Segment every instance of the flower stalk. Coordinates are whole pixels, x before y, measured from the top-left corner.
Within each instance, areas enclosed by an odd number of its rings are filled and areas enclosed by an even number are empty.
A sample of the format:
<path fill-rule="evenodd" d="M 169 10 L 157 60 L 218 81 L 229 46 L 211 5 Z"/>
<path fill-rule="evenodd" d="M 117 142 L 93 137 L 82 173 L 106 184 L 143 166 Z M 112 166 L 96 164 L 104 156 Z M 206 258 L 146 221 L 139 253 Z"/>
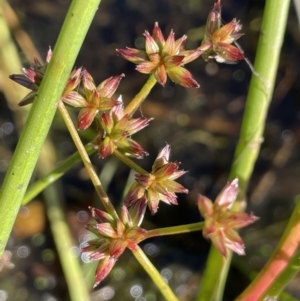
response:
<path fill-rule="evenodd" d="M 115 149 L 113 154 L 114 154 L 115 158 L 116 157 L 133 170 L 138 173 L 147 173 L 147 171 L 146 171 L 131 159 L 123 154 L 119 150 Z"/>
<path fill-rule="evenodd" d="M 71 155 L 71 156 L 61 163 L 50 172 L 46 174 L 40 178 L 30 186 L 26 192 L 26 193 L 22 202 L 23 206 L 27 204 L 36 197 L 39 193 L 59 179 L 61 177 L 70 169 L 77 163 L 81 161 L 81 157 L 79 153 L 80 152 L 76 152 Z M 86 145 L 85 148 L 88 155 L 92 154 L 96 151 L 95 148 L 90 145 Z"/>
<path fill-rule="evenodd" d="M 145 254 L 140 247 L 138 247 L 134 250 L 132 250 L 132 252 L 135 257 L 141 265 L 151 278 L 167 301 L 179 301 L 179 300 L 166 282 L 158 271 Z"/>
<path fill-rule="evenodd" d="M 159 228 L 147 231 L 145 235 L 145 239 L 147 239 L 153 237 L 168 235 L 172 235 L 186 233 L 202 230 L 204 226 L 204 222 L 198 222 L 196 223 L 188 224 L 184 225 Z"/>
<path fill-rule="evenodd" d="M 102 185 L 98 176 L 95 171 L 88 155 L 75 127 L 63 102 L 61 100 L 58 105 L 58 108 L 64 120 L 74 142 L 84 164 L 86 168 L 90 178 L 103 204 L 107 211 L 113 216 L 117 219 L 118 216 L 104 189 Z"/>
<path fill-rule="evenodd" d="M 157 82 L 154 76 L 151 74 L 147 81 L 139 92 L 130 102 L 126 107 L 124 110 L 124 114 L 129 114 L 127 115 L 132 116 L 137 109 L 139 108 L 142 103 L 146 98 L 156 83 Z"/>

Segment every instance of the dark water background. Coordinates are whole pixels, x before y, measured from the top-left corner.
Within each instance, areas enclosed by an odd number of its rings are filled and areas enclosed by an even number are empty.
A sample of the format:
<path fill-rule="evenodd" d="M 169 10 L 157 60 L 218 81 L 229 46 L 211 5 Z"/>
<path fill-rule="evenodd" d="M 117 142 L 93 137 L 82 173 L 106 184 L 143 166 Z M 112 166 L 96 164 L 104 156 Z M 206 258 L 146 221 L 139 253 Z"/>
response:
<path fill-rule="evenodd" d="M 161 203 L 157 216 L 152 217 L 148 212 L 143 226 L 147 229 L 195 222 L 200 219 L 195 203 L 197 193 L 205 194 L 213 199 L 226 182 L 238 136 L 251 73 L 249 66 L 244 62 L 233 65 L 206 63 L 200 58 L 187 66 L 201 85 L 200 89 L 185 89 L 168 81 L 165 88 L 156 85 L 141 109 L 144 116 L 156 118 L 149 127 L 133 137 L 151 154 L 140 163 L 149 170 L 158 152 L 168 142 L 172 150 L 171 159 L 180 161 L 182 168 L 189 171 L 180 181 L 192 192 L 187 196 L 178 196 L 179 205 L 171 207 Z M 246 246 L 247 256 L 240 258 L 235 258 L 229 276 L 224 300 L 231 300 L 241 292 L 248 283 L 250 271 L 259 270 L 270 255 L 281 234 L 293 207 L 294 198 L 299 192 L 300 170 L 299 142 L 300 136 L 299 118 L 300 90 L 299 68 L 300 64 L 300 44 L 299 25 L 293 4 L 290 11 L 273 100 L 269 111 L 263 144 L 250 185 L 248 210 L 261 217 L 261 221 L 242 232 Z M 143 45 L 142 33 L 146 30 L 152 31 L 154 22 L 158 21 L 165 36 L 173 29 L 178 39 L 184 34 L 188 34 L 187 49 L 195 48 L 200 45 L 208 12 L 213 5 L 213 1 L 189 0 L 142 0 L 103 0 L 76 62 L 77 67 L 84 66 L 98 83 L 110 76 L 125 73 L 126 77 L 122 81 L 118 90 L 126 103 L 137 93 L 148 77 L 136 72 L 133 65 L 116 55 L 115 48 L 136 47 Z M 70 300 L 43 205 L 43 199 L 40 195 L 31 205 L 21 210 L 12 236 L 8 245 L 14 268 L 0 271 L 0 300 L 31 301 Z M 209 246 L 199 233 L 148 240 L 142 246 L 182 300 L 193 300 L 198 288 Z M 54 46 L 70 1 L 31 0 L 11 0 L 11 5 L 16 11 L 22 24 L 43 57 L 46 55 L 49 45 Z M 112 273 L 92 294 L 93 300 L 143 300 L 150 301 L 163 300 L 152 282 L 128 251 L 123 255 L 116 265 Z M 84 226 L 88 220 L 87 206 L 98 202 L 92 185 L 85 177 L 82 165 L 78 164 L 61 179 L 61 193 L 65 202 L 66 214 L 75 240 L 74 256 L 79 256 L 78 245 L 85 233 Z M 253 63 L 264 5 L 264 1 L 243 1 L 223 0 L 223 18 L 226 24 L 235 17 L 241 21 L 245 35 L 238 41 L 247 56 Z M 6 168 L 18 139 L 13 120 L 13 114 L 6 104 L 4 96 L 0 93 L 0 182 L 4 179 Z M 101 160 L 94 154 L 92 160 L 99 173 L 107 164 L 117 164 L 116 172 L 108 187 L 108 192 L 116 205 L 120 203 L 129 172 L 127 167 L 111 159 Z M 75 151 L 73 143 L 58 115 L 50 135 L 56 147 L 58 160 L 62 160 Z M 288 288 L 295 297 L 300 298 L 300 292 L 296 279 Z M 94 135 L 92 130 L 81 134 L 85 143 Z M 264 178 L 265 184 L 258 190 Z M 89 274 L 95 272 L 91 267 Z"/>

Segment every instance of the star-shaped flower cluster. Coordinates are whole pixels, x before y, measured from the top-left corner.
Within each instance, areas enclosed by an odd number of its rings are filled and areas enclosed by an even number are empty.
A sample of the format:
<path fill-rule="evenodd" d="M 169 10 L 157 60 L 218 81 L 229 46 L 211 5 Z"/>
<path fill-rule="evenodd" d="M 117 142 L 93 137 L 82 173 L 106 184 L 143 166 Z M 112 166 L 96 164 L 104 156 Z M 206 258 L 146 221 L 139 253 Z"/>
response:
<path fill-rule="evenodd" d="M 50 47 L 46 57 L 46 62 L 43 66 L 36 57 L 34 60 L 34 63 L 28 68 L 22 68 L 23 74 L 16 74 L 10 75 L 10 79 L 27 88 L 33 90 L 29 94 L 24 97 L 19 104 L 19 106 L 24 106 L 33 102 L 37 94 L 38 89 L 43 79 L 47 66 L 50 61 L 52 56 L 52 51 Z M 80 83 L 81 78 L 81 74 L 82 68 L 77 69 L 75 68 L 71 73 L 65 88 L 63 92 L 62 97 L 70 97 L 71 91 L 77 88 Z"/>
<path fill-rule="evenodd" d="M 205 224 L 203 230 L 203 236 L 206 238 L 211 239 L 212 242 L 222 255 L 227 256 L 227 248 L 240 255 L 244 255 L 244 244 L 241 237 L 239 235 L 234 229 L 244 227 L 255 222 L 258 218 L 256 216 L 242 212 L 235 212 L 230 209 L 236 199 L 238 190 L 238 179 L 234 179 L 231 183 L 228 183 L 218 195 L 214 203 L 209 199 L 203 195 L 199 195 L 198 200 L 198 207 L 201 214 L 205 220 Z"/>
<path fill-rule="evenodd" d="M 135 178 L 136 182 L 132 185 L 127 194 L 124 201 L 126 206 L 132 206 L 133 204 L 146 201 L 151 212 L 154 215 L 157 211 L 160 200 L 168 204 L 172 204 L 177 205 L 177 198 L 176 193 L 188 193 L 188 190 L 180 184 L 175 181 L 175 180 L 187 172 L 179 169 L 180 162 L 169 162 L 170 146 L 166 145 L 161 151 L 154 162 L 151 173 L 141 174 L 136 174 Z"/>
<path fill-rule="evenodd" d="M 113 153 L 115 149 L 117 149 L 127 156 L 138 158 L 142 158 L 148 154 L 141 145 L 132 139 L 131 136 L 145 127 L 146 127 L 153 118 L 131 118 L 128 114 L 124 114 L 123 102 L 119 98 L 119 103 L 113 107 L 110 111 L 106 113 L 102 113 L 100 120 L 100 127 L 99 133 L 95 140 L 92 142 L 99 150 L 99 155 L 101 158 L 105 158 Z"/>
<path fill-rule="evenodd" d="M 235 18 L 229 23 L 221 27 L 221 5 L 220 0 L 217 1 L 210 12 L 207 21 L 205 35 L 201 45 L 199 48 L 203 51 L 206 51 L 202 55 L 203 59 L 207 61 L 212 58 L 215 58 L 217 62 L 224 63 L 234 63 L 239 60 L 243 60 L 245 58 L 241 50 L 235 46 L 231 45 L 244 34 L 238 32 L 243 28 Z"/>
<path fill-rule="evenodd" d="M 187 36 L 185 35 L 175 41 L 175 35 L 172 29 L 166 41 L 165 39 L 157 22 L 156 22 L 154 26 L 152 37 L 148 31 L 143 32 L 146 39 L 145 46 L 145 51 L 132 48 L 121 49 L 117 49 L 118 53 L 127 60 L 137 65 L 136 70 L 145 74 L 153 74 L 158 83 L 163 86 L 166 84 L 167 76 L 169 76 L 172 81 L 182 86 L 189 88 L 192 87 L 198 89 L 199 85 L 192 76 L 190 72 L 182 66 L 199 57 L 203 52 L 199 49 L 185 51 L 184 46 Z"/>
<path fill-rule="evenodd" d="M 77 126 L 79 130 L 84 130 L 89 127 L 99 112 L 104 112 L 109 110 L 120 103 L 119 101 L 112 98 L 113 95 L 118 87 L 121 80 L 124 76 L 124 74 L 113 76 L 105 80 L 96 87 L 92 77 L 86 70 L 81 68 L 77 69 L 75 68 L 71 73 L 64 90 L 61 99 L 63 102 L 73 107 L 81 109 L 78 116 L 78 122 Z M 23 106 L 32 103 L 37 94 L 37 91 L 43 79 L 47 66 L 50 61 L 52 54 L 51 48 L 50 48 L 47 55 L 45 64 L 43 65 L 35 58 L 34 63 L 30 68 L 23 68 L 22 70 L 23 74 L 11 75 L 10 78 L 25 87 L 32 90 L 18 105 Z M 83 89 L 79 89 L 79 86 L 82 81 Z"/>
<path fill-rule="evenodd" d="M 138 206 L 131 207 L 130 211 L 124 206 L 122 207 L 121 218 L 115 219 L 108 213 L 98 209 L 90 207 L 91 212 L 97 223 L 92 225 L 88 225 L 88 230 L 95 234 L 98 237 L 85 243 L 82 247 L 82 252 L 86 252 L 90 253 L 88 258 L 92 261 L 99 261 L 96 271 L 96 278 L 94 286 L 95 287 L 107 276 L 113 267 L 117 260 L 122 254 L 126 248 L 134 250 L 139 242 L 144 239 L 146 231 L 138 226 L 142 221 L 146 206 Z"/>
<path fill-rule="evenodd" d="M 74 92 L 68 94 L 68 96 L 63 98 L 63 101 L 74 107 L 78 107 L 81 108 L 78 117 L 78 124 L 77 126 L 79 130 L 84 130 L 88 128 L 91 124 L 96 116 L 100 112 L 107 111 L 111 109 L 115 106 L 119 105 L 119 101 L 112 98 L 113 95 L 118 87 L 121 80 L 124 76 L 124 74 L 119 75 L 111 77 L 107 79 L 102 82 L 96 87 L 93 80 L 92 76 L 85 70 L 83 70 L 81 75 L 82 77 L 83 88 L 84 88 L 82 93 L 78 93 L 77 91 L 72 91 Z"/>

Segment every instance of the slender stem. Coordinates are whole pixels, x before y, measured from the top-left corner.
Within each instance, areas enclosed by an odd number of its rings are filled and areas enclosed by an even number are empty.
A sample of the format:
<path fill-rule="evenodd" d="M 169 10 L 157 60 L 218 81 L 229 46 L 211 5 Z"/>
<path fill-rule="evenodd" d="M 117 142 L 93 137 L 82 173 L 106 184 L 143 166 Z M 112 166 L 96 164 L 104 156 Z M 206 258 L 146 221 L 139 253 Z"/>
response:
<path fill-rule="evenodd" d="M 155 77 L 151 74 L 149 78 L 138 94 L 136 95 L 126 107 L 124 111 L 124 115 L 128 114 L 130 116 L 134 114 L 134 113 L 145 99 L 148 95 L 156 83 L 156 81 Z"/>
<path fill-rule="evenodd" d="M 262 137 L 265 125 L 267 111 L 272 97 L 282 43 L 286 26 L 287 15 L 289 7 L 289 0 L 267 0 L 266 2 L 261 30 L 254 67 L 256 73 L 252 75 L 251 81 L 244 114 L 240 136 L 230 174 L 230 179 L 238 177 L 240 189 L 238 200 L 235 206 L 235 210 L 242 208 L 241 203 L 244 199 L 245 192 L 255 164 L 263 139 Z M 231 255 L 224 259 L 220 253 L 212 246 L 204 273 L 202 285 L 197 300 L 209 301 L 216 300 L 222 300 L 223 291 L 227 277 L 227 274 L 231 260 Z M 274 20 L 276 20 L 276 26 L 274 26 Z"/>
<path fill-rule="evenodd" d="M 168 227 L 155 229 L 147 231 L 147 232 L 145 235 L 145 239 L 158 236 L 171 235 L 186 233 L 202 230 L 204 225 L 204 222 L 198 222 L 196 223 L 191 224 L 176 226 Z"/>
<path fill-rule="evenodd" d="M 287 267 L 286 268 L 272 283 L 272 284 L 266 291 L 263 295 L 263 298 L 267 297 L 265 296 L 270 296 L 279 297 L 278 301 L 279 300 L 299 301 L 299 299 L 295 297 L 293 297 L 289 294 L 285 292 L 283 292 L 284 288 L 289 284 L 292 279 L 296 277 L 300 270 L 300 250 L 298 250 L 294 255 L 289 262 Z"/>
<path fill-rule="evenodd" d="M 60 193 L 59 185 L 52 185 L 43 191 L 46 206 L 46 210 L 56 247 L 62 268 L 67 284 L 70 297 L 70 300 L 75 301 L 89 300 L 89 292 L 86 285 L 85 278 L 80 267 L 79 258 L 72 253 L 72 248 L 76 245 L 72 238 L 72 235 L 65 216 L 62 199 Z M 52 143 L 47 139 L 45 144 L 42 149 L 40 159 L 39 157 L 38 172 L 39 174 L 43 174 L 51 170 L 56 161 L 54 148 Z"/>
<path fill-rule="evenodd" d="M 29 111 L 29 107 L 22 109 L 22 110 L 17 106 L 16 101 L 21 99 L 28 93 L 28 89 L 25 88 L 9 79 L 9 75 L 20 71 L 22 67 L 21 61 L 19 55 L 19 50 L 15 44 L 13 39 L 10 34 L 9 21 L 5 11 L 9 4 L 5 1 L 0 1 L 0 33 L 1 31 L 0 40 L 0 58 L 1 80 L 2 81 L 1 86 L 2 93 L 3 93 L 10 109 L 13 113 L 14 122 L 19 134 L 23 128 L 23 127 Z"/>
<path fill-rule="evenodd" d="M 110 213 L 113 217 L 118 218 L 118 216 L 104 189 L 98 176 L 94 169 L 89 157 L 75 127 L 65 106 L 62 101 L 58 103 L 58 108 L 64 120 L 74 142 L 88 173 L 91 180 L 102 202 L 108 213 Z"/>
<path fill-rule="evenodd" d="M 62 267 L 65 278 L 68 284 L 68 288 L 70 297 L 70 300 L 75 301 L 90 300 L 89 292 L 88 292 L 85 281 L 85 276 L 81 274 L 83 274 L 80 266 L 78 257 L 74 256 L 72 253 L 72 249 L 74 246 L 74 241 L 70 238 L 72 238 L 72 233 L 70 233 L 69 225 L 67 223 L 61 207 L 61 200 L 56 198 L 55 197 L 55 193 L 53 196 L 54 187 L 50 186 L 44 191 L 47 207 L 47 214 L 50 224 L 51 229 L 55 243 L 56 247 Z"/>
<path fill-rule="evenodd" d="M 147 257 L 139 246 L 134 250 L 132 250 L 132 253 L 151 278 L 160 291 L 161 293 L 164 297 L 166 301 L 179 301 L 179 300 L 175 295 L 169 286 L 154 266 Z"/>
<path fill-rule="evenodd" d="M 147 174 L 148 172 L 146 171 L 133 161 L 128 157 L 124 155 L 124 154 L 117 150 L 115 150 L 113 154 L 124 163 L 132 169 L 140 174 Z"/>
<path fill-rule="evenodd" d="M 300 259 L 296 259 L 298 263 L 297 268 L 291 264 L 292 258 L 297 250 L 300 242 L 300 197 L 298 197 L 296 206 L 290 219 L 288 224 L 276 249 L 267 263 L 255 279 L 241 295 L 235 301 L 242 301 L 263 300 L 267 294 L 273 296 L 278 294 L 287 282 L 282 283 L 276 282 L 276 279 L 283 270 L 287 267 L 295 271 L 300 269 L 299 263 Z M 280 279 L 281 281 L 288 279 Z"/>
<path fill-rule="evenodd" d="M 81 158 L 79 153 L 75 151 L 71 156 L 61 163 L 49 173 L 42 177 L 29 187 L 29 188 L 26 192 L 26 193 L 22 202 L 22 205 L 26 205 L 28 203 L 42 191 L 47 187 L 52 184 L 65 174 L 68 170 L 72 168 L 76 163 L 81 162 Z M 90 155 L 96 151 L 95 148 L 90 145 L 85 145 L 85 149 L 88 155 Z"/>
<path fill-rule="evenodd" d="M 266 296 L 271 296 L 276 298 L 273 300 L 288 301 L 299 301 L 299 298 L 293 297 L 290 293 L 283 291 L 284 288 L 299 271 L 298 266 L 300 266 L 300 250 L 295 253 L 295 254 L 292 258 L 287 267 L 272 283 L 268 290 L 263 294 Z M 235 268 L 239 270 L 249 281 L 253 281 L 253 279 L 259 274 L 255 270 L 255 268 L 251 265 L 249 261 L 245 261 L 245 258 L 237 256 L 233 258 L 233 264 Z M 270 301 L 273 299 L 269 297 Z M 247 239 L 249 242 L 249 237 Z"/>
<path fill-rule="evenodd" d="M 1 222 L 0 233 L 0 257 L 1 257 L 5 247 L 24 195 L 38 158 L 43 143 L 49 130 L 52 121 L 57 107 L 57 103 L 62 93 L 84 38 L 100 2 L 100 0 L 91 0 L 87 2 L 80 0 L 74 0 L 71 4 L 52 56 L 36 98 L 30 112 L 6 175 L 0 194 L 0 218 Z"/>
<path fill-rule="evenodd" d="M 86 285 L 85 278 L 79 263 L 78 257 L 74 256 L 70 251 L 75 244 L 64 214 L 62 198 L 59 194 L 60 190 L 56 185 L 52 185 L 47 189 L 45 189 L 43 195 L 47 208 L 47 213 L 55 244 L 69 292 L 70 300 L 74 301 L 89 300 L 89 291 Z M 19 72 L 21 68 L 20 60 L 18 56 L 17 48 L 10 36 L 8 28 L 5 22 L 5 16 L 8 24 L 12 27 L 17 24 L 19 25 L 18 20 L 14 12 L 6 1 L 0 0 L 0 15 L 3 17 L 0 20 L 0 30 L 3 41 L 3 45 L 0 46 L 1 50 L 0 61 L 5 62 L 5 67 L 2 69 L 5 70 L 4 78 L 8 79 L 3 86 L 7 101 L 13 113 L 14 120 L 19 133 L 21 132 L 28 114 L 30 107 L 20 109 L 16 104 L 16 100 L 22 99 L 28 92 L 28 90 L 10 80 L 7 75 Z M 55 150 L 51 141 L 50 137 L 47 137 L 43 145 L 36 168 L 38 176 L 44 174 L 53 169 L 55 158 Z M 41 61 L 37 52 L 29 47 L 25 52 L 28 56 L 29 53 Z M 22 48 L 21 30 L 19 29 L 16 34 L 16 38 Z M 26 46 L 30 45 L 34 48 L 30 39 L 27 39 Z M 3 1 L 3 15 L 1 9 L 2 3 Z M 10 23 L 13 19 L 14 25 Z M 26 57 L 31 61 L 30 57 Z M 0 37 L 0 44 L 2 42 Z"/>

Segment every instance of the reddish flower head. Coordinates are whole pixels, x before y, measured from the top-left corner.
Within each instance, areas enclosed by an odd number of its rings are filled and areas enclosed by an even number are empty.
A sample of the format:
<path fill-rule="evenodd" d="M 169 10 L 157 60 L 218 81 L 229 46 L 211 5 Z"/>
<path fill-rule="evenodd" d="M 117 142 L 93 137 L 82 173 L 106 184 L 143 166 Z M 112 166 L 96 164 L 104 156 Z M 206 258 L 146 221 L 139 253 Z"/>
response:
<path fill-rule="evenodd" d="M 144 35 L 146 39 L 146 51 L 131 48 L 121 49 L 117 49 L 117 52 L 126 59 L 135 64 L 137 64 L 136 70 L 145 74 L 153 74 L 157 81 L 159 83 L 164 86 L 166 84 L 167 76 L 168 75 L 172 81 L 185 87 L 199 88 L 199 84 L 194 80 L 190 72 L 184 68 L 182 66 L 194 60 L 200 56 L 202 52 L 200 49 L 192 50 L 188 51 L 184 50 L 184 44 L 187 38 L 186 34 L 175 42 L 174 33 L 172 29 L 166 41 L 164 38 L 158 23 L 156 21 L 154 28 L 152 37 L 148 31 L 145 31 Z"/>
<path fill-rule="evenodd" d="M 133 250 L 136 248 L 137 244 L 145 238 L 146 231 L 139 227 L 144 215 L 146 205 L 142 208 L 137 208 L 136 205 L 130 213 L 124 205 L 122 208 L 121 219 L 114 219 L 110 214 L 95 208 L 90 208 L 92 215 L 98 222 L 94 225 L 88 225 L 88 229 L 98 237 L 85 243 L 82 248 L 82 252 L 89 252 L 89 259 L 92 261 L 100 260 L 96 272 L 96 280 L 94 286 L 95 287 L 108 275 L 117 260 L 122 254 L 126 248 Z"/>
<path fill-rule="evenodd" d="M 28 95 L 24 97 L 22 101 L 19 104 L 19 106 L 23 106 L 32 103 L 37 94 L 38 87 L 39 87 L 42 81 L 47 66 L 50 60 L 52 55 L 52 51 L 50 47 L 46 58 L 46 64 L 42 65 L 37 58 L 34 59 L 34 63 L 28 69 L 24 68 L 22 68 L 22 70 L 23 74 L 14 74 L 9 76 L 12 80 L 25 87 L 33 91 L 28 94 Z"/>
<path fill-rule="evenodd" d="M 169 162 L 170 146 L 168 145 L 161 150 L 153 165 L 151 173 L 145 174 L 138 174 L 135 176 L 136 182 L 132 185 L 127 194 L 124 202 L 127 206 L 147 200 L 148 206 L 152 214 L 156 214 L 160 200 L 168 204 L 172 204 L 177 205 L 177 200 L 176 193 L 188 193 L 188 190 L 180 184 L 175 181 L 175 180 L 187 172 L 183 170 L 178 170 L 180 162 Z"/>
<path fill-rule="evenodd" d="M 227 248 L 240 255 L 244 255 L 244 245 L 242 240 L 238 233 L 233 229 L 244 227 L 255 222 L 258 218 L 256 216 L 242 212 L 235 212 L 230 209 L 237 196 L 238 186 L 238 179 L 236 179 L 226 185 L 217 197 L 216 201 L 214 203 L 209 199 L 203 195 L 199 195 L 198 200 L 198 207 L 201 214 L 205 220 L 205 224 L 203 230 L 203 237 L 210 239 L 217 249 L 225 256 L 227 255 Z"/>
<path fill-rule="evenodd" d="M 42 65 L 38 60 L 39 59 L 34 59 L 34 64 L 30 68 L 26 69 L 27 68 L 22 68 L 23 74 L 17 75 L 14 74 L 10 76 L 11 79 L 32 91 L 26 96 L 23 99 L 19 104 L 19 106 L 24 106 L 28 104 L 32 103 L 37 94 L 37 91 L 41 83 L 45 73 L 47 66 L 50 61 L 52 56 L 52 51 L 50 47 L 46 57 L 46 64 Z M 77 93 L 75 92 L 70 92 L 74 89 L 79 85 L 81 78 L 81 68 L 77 69 L 74 69 L 71 74 L 68 80 L 62 96 L 62 98 L 67 97 L 71 97 L 72 93 Z"/>
<path fill-rule="evenodd" d="M 82 108 L 78 116 L 78 129 L 83 130 L 87 129 L 93 121 L 96 115 L 100 111 L 107 111 L 119 104 L 119 101 L 112 99 L 112 97 L 116 90 L 121 80 L 125 76 L 122 74 L 117 76 L 111 77 L 105 80 L 97 87 L 95 85 L 92 76 L 84 69 L 81 74 L 84 90 L 83 96 L 77 92 L 73 91 L 63 98 L 63 101 L 74 107 Z"/>
<path fill-rule="evenodd" d="M 109 113 L 103 113 L 100 118 L 100 123 L 101 127 L 100 132 L 92 143 L 99 149 L 99 155 L 101 158 L 105 158 L 113 153 L 115 149 L 117 149 L 127 156 L 138 158 L 143 158 L 147 153 L 142 147 L 142 146 L 132 139 L 131 136 L 142 129 L 148 125 L 152 118 L 131 118 L 128 114 L 124 115 L 124 109 L 123 104 L 121 100 L 119 100 L 117 105 L 113 107 Z"/>
<path fill-rule="evenodd" d="M 243 28 L 235 18 L 229 23 L 221 27 L 221 9 L 220 0 L 217 1 L 209 14 L 207 21 L 205 35 L 201 45 L 199 49 L 206 52 L 202 56 L 206 61 L 212 58 L 215 58 L 217 62 L 224 63 L 234 63 L 239 60 L 243 60 L 245 58 L 241 50 L 231 44 L 241 37 L 243 34 L 238 32 Z"/>

